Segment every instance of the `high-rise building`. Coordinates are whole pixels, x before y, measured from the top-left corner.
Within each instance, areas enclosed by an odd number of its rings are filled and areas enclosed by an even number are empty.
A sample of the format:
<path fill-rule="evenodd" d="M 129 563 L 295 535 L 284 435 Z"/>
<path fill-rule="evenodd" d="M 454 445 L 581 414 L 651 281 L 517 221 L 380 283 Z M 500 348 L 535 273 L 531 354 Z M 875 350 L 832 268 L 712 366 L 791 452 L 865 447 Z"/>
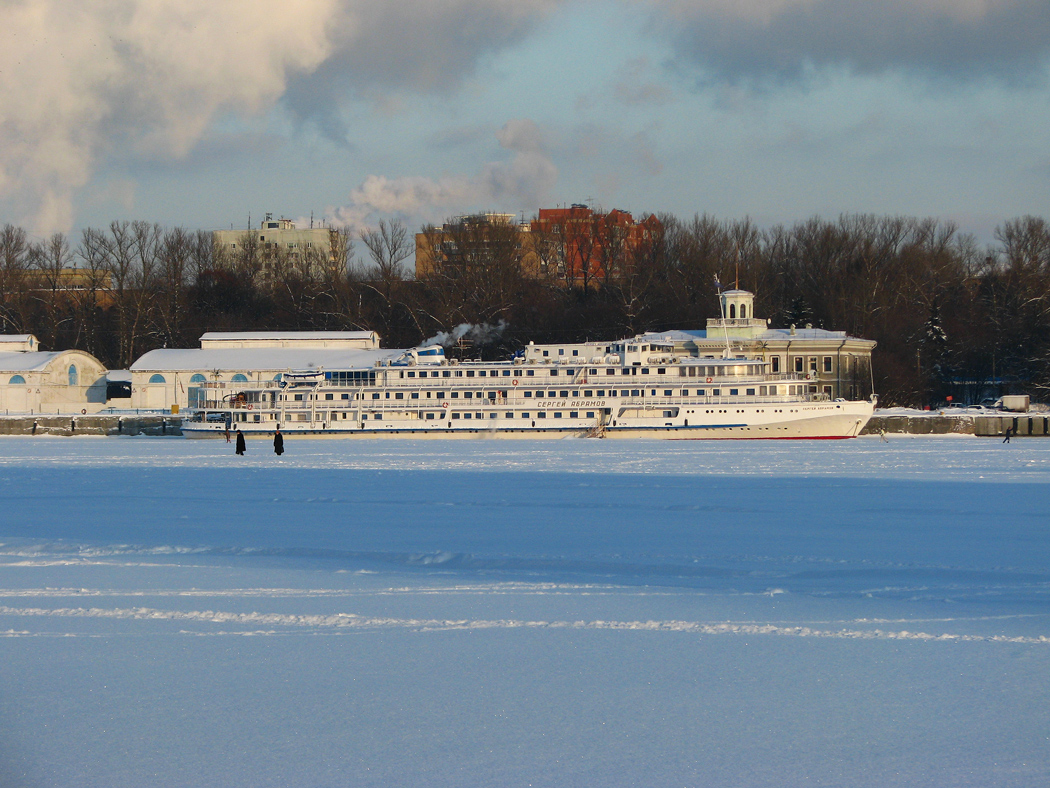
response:
<path fill-rule="evenodd" d="M 513 214 L 483 213 L 458 217 L 437 228 L 431 228 L 416 235 L 416 276 L 421 278 L 438 273 L 444 267 L 458 268 L 508 262 L 513 259 L 526 275 L 560 280 L 567 285 L 590 287 L 625 275 L 661 232 L 662 226 L 654 215 L 637 222 L 629 212 L 617 210 L 607 212 L 595 211 L 583 204 L 567 208 L 541 209 L 531 222 L 515 222 Z"/>
<path fill-rule="evenodd" d="M 326 226 L 298 228 L 292 220 L 285 218 L 274 220 L 271 214 L 266 214 L 258 229 L 214 231 L 213 236 L 217 261 L 220 266 L 238 267 L 246 264 L 259 271 L 264 279 L 276 277 L 282 267 L 319 277 L 335 272 L 346 263 L 340 231 Z"/>

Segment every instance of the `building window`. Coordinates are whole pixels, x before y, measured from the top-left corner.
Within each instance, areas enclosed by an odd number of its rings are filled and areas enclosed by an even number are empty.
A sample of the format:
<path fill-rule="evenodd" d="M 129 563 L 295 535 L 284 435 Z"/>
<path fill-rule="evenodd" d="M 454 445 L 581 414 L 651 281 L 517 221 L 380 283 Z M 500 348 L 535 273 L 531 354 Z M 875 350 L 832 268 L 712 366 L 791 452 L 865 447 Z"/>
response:
<path fill-rule="evenodd" d="M 74 364 L 69 366 L 68 373 L 68 385 L 73 386 L 78 385 L 78 373 L 77 369 Z"/>
<path fill-rule="evenodd" d="M 196 373 L 191 377 L 190 382 L 194 384 L 203 383 L 207 381 L 204 375 L 199 373 Z"/>
<path fill-rule="evenodd" d="M 241 373 L 236 373 L 232 378 L 232 383 L 247 383 L 248 379 L 245 375 Z"/>
<path fill-rule="evenodd" d="M 817 372 L 817 357 L 809 357 L 809 370 L 814 373 Z"/>
<path fill-rule="evenodd" d="M 831 356 L 824 356 L 823 359 L 823 372 L 828 373 L 832 373 L 832 362 L 833 360 Z"/>
<path fill-rule="evenodd" d="M 780 372 L 780 356 L 772 356 L 770 359 L 771 368 L 771 372 L 775 374 Z"/>
<path fill-rule="evenodd" d="M 149 382 L 151 384 L 163 384 L 167 382 L 164 376 L 160 374 L 155 374 L 150 377 Z M 76 373 L 75 368 L 71 367 L 70 370 L 70 385 L 75 385 Z"/>
<path fill-rule="evenodd" d="M 11 377 L 9 381 L 9 385 L 25 385 L 25 380 L 23 376 L 15 374 Z"/>
<path fill-rule="evenodd" d="M 803 357 L 796 356 L 794 359 L 794 370 L 796 373 L 800 373 L 804 372 L 804 361 Z"/>

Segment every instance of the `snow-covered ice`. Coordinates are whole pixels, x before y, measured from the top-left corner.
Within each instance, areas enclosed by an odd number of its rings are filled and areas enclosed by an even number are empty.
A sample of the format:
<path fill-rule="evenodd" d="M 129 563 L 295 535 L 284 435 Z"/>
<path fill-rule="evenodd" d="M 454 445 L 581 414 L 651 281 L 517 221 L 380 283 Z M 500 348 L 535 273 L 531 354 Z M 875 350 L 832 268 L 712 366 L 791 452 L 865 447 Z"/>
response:
<path fill-rule="evenodd" d="M 1050 441 L 895 436 L 836 442 L 400 441 L 289 440 L 281 460 L 260 440 L 240 459 L 225 442 L 137 438 L 2 438 L 0 449 L 0 786 L 67 786 L 1028 786 L 1050 783 Z"/>

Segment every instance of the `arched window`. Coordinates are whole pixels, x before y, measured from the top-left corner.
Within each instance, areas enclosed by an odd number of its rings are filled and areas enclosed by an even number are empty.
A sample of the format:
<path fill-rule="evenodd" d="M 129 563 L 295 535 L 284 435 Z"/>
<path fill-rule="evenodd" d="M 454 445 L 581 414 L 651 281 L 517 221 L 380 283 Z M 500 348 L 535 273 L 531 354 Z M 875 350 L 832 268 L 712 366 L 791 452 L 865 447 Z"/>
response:
<path fill-rule="evenodd" d="M 25 385 L 26 382 L 23 376 L 16 374 L 11 377 L 9 383 L 11 385 Z"/>
<path fill-rule="evenodd" d="M 203 383 L 207 381 L 204 375 L 199 373 L 196 373 L 191 377 L 190 382 L 193 383 Z"/>
<path fill-rule="evenodd" d="M 70 365 L 68 372 L 68 386 L 78 386 L 78 373 L 77 369 L 75 365 Z"/>
<path fill-rule="evenodd" d="M 244 383 L 248 382 L 248 378 L 244 374 L 238 373 L 232 377 L 232 382 L 237 383 Z"/>
<path fill-rule="evenodd" d="M 158 383 L 162 384 L 167 382 L 164 376 L 160 374 L 155 374 L 150 377 L 149 382 L 151 384 L 156 384 Z"/>
<path fill-rule="evenodd" d="M 744 320 L 747 316 L 747 309 L 746 305 L 741 305 L 740 308 L 740 318 Z"/>
<path fill-rule="evenodd" d="M 282 373 L 278 373 L 273 377 L 273 381 L 278 382 L 282 381 L 283 379 L 283 375 Z"/>
<path fill-rule="evenodd" d="M 729 319 L 736 319 L 736 305 L 732 303 L 729 307 Z"/>

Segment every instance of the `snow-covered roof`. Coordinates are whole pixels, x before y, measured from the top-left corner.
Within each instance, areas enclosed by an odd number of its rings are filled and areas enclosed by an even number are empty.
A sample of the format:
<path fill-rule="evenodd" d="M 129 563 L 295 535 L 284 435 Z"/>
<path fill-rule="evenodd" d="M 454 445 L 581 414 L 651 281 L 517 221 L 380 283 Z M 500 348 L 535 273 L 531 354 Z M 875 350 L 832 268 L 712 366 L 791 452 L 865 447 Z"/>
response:
<path fill-rule="evenodd" d="M 851 337 L 844 331 L 833 331 L 817 328 L 808 328 L 800 329 L 796 328 L 793 335 L 791 329 L 768 329 L 757 336 L 756 339 L 767 340 L 801 339 L 822 340 L 843 340 Z"/>
<path fill-rule="evenodd" d="M 850 336 L 844 331 L 834 331 L 817 328 L 796 328 L 793 335 L 790 328 L 767 329 L 750 339 L 761 341 L 784 340 L 803 340 L 840 341 L 845 339 L 864 341 L 872 341 Z M 709 337 L 707 330 L 671 330 L 663 332 L 653 332 L 637 336 L 634 341 L 646 341 L 650 342 L 671 341 L 676 342 L 699 341 L 724 342 L 724 338 L 719 331 Z M 739 341 L 740 337 L 730 337 L 735 341 Z"/>
<path fill-rule="evenodd" d="M 108 370 L 106 374 L 107 380 L 115 382 L 131 382 L 132 378 L 130 370 Z"/>
<path fill-rule="evenodd" d="M 0 351 L 0 372 L 21 372 L 43 370 L 64 351 L 42 351 L 28 352 Z"/>
<path fill-rule="evenodd" d="M 706 339 L 706 331 L 700 330 L 683 330 L 677 329 L 660 332 L 652 332 L 640 335 L 629 341 L 656 342 L 686 342 Z"/>
<path fill-rule="evenodd" d="M 36 337 L 31 334 L 0 334 L 0 351 L 30 351 L 39 350 L 39 343 Z"/>
<path fill-rule="evenodd" d="M 305 340 L 370 340 L 376 332 L 368 331 L 251 331 L 249 332 L 207 332 L 200 337 L 202 342 L 208 341 L 249 340 L 256 341 L 279 340 L 283 341 L 300 339 Z"/>
<path fill-rule="evenodd" d="M 371 331 L 253 331 L 251 332 L 208 332 L 200 337 L 200 349 L 286 348 L 379 349 L 379 335 Z"/>
<path fill-rule="evenodd" d="M 337 369 L 374 366 L 375 361 L 397 357 L 405 351 L 398 349 L 369 350 L 354 348 L 306 348 L 266 347 L 260 348 L 159 349 L 147 352 L 130 366 L 131 371 L 200 371 L 213 370 L 236 371 L 278 371 L 315 368 Z"/>

